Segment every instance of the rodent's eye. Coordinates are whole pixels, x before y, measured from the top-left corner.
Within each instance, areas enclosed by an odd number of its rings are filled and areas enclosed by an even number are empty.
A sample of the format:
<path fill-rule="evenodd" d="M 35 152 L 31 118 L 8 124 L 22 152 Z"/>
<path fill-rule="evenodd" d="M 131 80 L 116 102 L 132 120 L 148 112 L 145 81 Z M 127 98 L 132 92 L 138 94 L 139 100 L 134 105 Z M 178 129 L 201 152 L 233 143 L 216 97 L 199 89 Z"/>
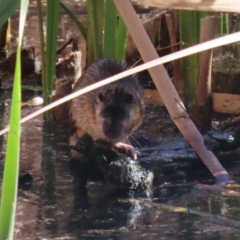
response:
<path fill-rule="evenodd" d="M 103 93 L 99 93 L 98 97 L 101 102 L 104 102 L 106 98 L 104 94 Z"/>

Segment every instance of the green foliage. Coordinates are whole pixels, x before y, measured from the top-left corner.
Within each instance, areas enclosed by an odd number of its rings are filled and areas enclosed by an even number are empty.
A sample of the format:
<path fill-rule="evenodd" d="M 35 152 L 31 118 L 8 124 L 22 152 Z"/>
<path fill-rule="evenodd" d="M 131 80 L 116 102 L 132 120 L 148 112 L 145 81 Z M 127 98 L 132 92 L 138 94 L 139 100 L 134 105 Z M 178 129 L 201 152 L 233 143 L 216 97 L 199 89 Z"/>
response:
<path fill-rule="evenodd" d="M 115 57 L 115 49 L 116 41 L 113 41 L 116 39 L 117 25 L 117 10 L 113 0 L 106 0 L 105 3 L 105 14 L 104 33 L 104 38 L 103 55 L 106 57 L 112 58 Z"/>
<path fill-rule="evenodd" d="M 127 29 L 121 17 L 119 15 L 118 17 L 118 12 L 113 0 L 105 0 L 105 18 L 104 35 L 103 56 L 117 59 L 121 61 L 124 61 L 125 57 L 125 53 L 127 37 Z"/>
<path fill-rule="evenodd" d="M 117 59 L 123 62 L 125 59 L 126 46 L 127 42 L 128 32 L 124 22 L 123 23 L 123 19 L 120 17 L 119 17 L 117 30 L 116 39 L 115 57 Z"/>
<path fill-rule="evenodd" d="M 127 29 L 122 19 L 118 14 L 118 12 L 114 3 L 113 0 L 100 0 L 102 1 L 87 0 L 88 13 L 87 20 L 88 18 L 87 25 L 87 65 L 89 65 L 95 60 L 101 57 L 105 57 L 114 58 L 124 62 L 125 59 L 125 53 L 127 38 L 128 34 Z"/>
<path fill-rule="evenodd" d="M 20 4 L 20 0 L 1 0 L 0 3 L 0 27 L 4 26 L 3 25 L 8 19 L 15 11 L 19 6 Z"/>
<path fill-rule="evenodd" d="M 229 17 L 228 15 L 230 14 L 226 13 L 220 13 L 219 15 L 219 19 L 218 23 L 220 24 L 218 24 L 219 28 L 218 31 L 221 36 L 229 33 Z"/>
<path fill-rule="evenodd" d="M 179 13 L 180 36 L 180 41 L 184 43 L 184 44 L 182 48 L 189 47 L 195 45 L 199 43 L 200 35 L 200 22 L 201 18 L 207 16 L 207 12 L 194 11 L 180 10 Z M 181 66 L 186 88 L 186 97 L 187 101 L 191 104 L 195 98 L 195 94 L 197 87 L 199 64 L 198 54 L 195 54 L 181 59 Z"/>
<path fill-rule="evenodd" d="M 103 31 L 104 31 L 104 27 L 105 13 L 105 4 L 103 0 L 99 1 L 95 1 L 94 3 L 96 7 L 96 17 L 97 25 L 98 42 L 99 56 L 102 56 L 103 52 L 103 48 L 104 36 L 105 35 Z"/>
<path fill-rule="evenodd" d="M 104 23 L 105 7 L 104 0 L 95 1 L 93 0 L 87 0 L 87 7 L 88 11 L 87 20 L 87 30 L 83 25 L 75 16 L 65 5 L 61 3 L 61 6 L 76 25 L 81 33 L 85 39 L 87 43 L 87 64 L 89 65 L 95 60 L 101 57 L 102 55 L 103 43 L 104 33 L 103 35 Z"/>
<path fill-rule="evenodd" d="M 233 49 L 233 53 L 235 58 L 240 59 L 240 44 L 239 42 L 235 44 L 234 43 Z M 236 20 L 232 29 L 233 29 L 233 32 L 236 32 L 240 30 L 240 14 L 237 14 L 236 16 Z"/>
<path fill-rule="evenodd" d="M 219 13 L 218 24 L 218 34 L 221 36 L 223 36 L 230 33 L 229 30 L 229 13 Z M 220 51 L 222 55 L 229 54 L 229 52 L 233 52 L 232 46 L 222 46 L 220 50 Z"/>
<path fill-rule="evenodd" d="M 45 42 L 43 28 L 43 20 L 42 9 L 41 0 L 37 0 L 38 19 L 39 30 L 40 40 L 41 58 L 41 68 L 42 86 L 44 99 L 46 102 L 47 96 L 47 91 L 46 74 L 46 59 L 45 46 Z"/>
<path fill-rule="evenodd" d="M 51 102 L 51 95 L 53 90 L 55 86 L 55 82 L 56 62 L 57 42 L 58 30 L 58 26 L 60 6 L 60 1 L 58 0 L 48 0 L 47 3 L 47 31 L 46 52 L 46 86 L 45 90 L 47 91 L 46 95 L 47 99 L 43 99 L 45 100 L 45 104 L 47 104 Z"/>
<path fill-rule="evenodd" d="M 20 139 L 20 129 L 21 107 L 21 61 L 20 57 L 21 51 L 21 45 L 27 12 L 28 6 L 28 0 L 22 0 L 21 3 L 20 13 L 19 30 L 19 36 L 18 41 L 16 61 L 16 65 L 14 77 L 14 82 L 12 100 L 11 110 L 10 115 L 10 128 L 8 136 L 7 145 L 6 157 L 5 161 L 3 182 L 1 199 L 0 220 L 0 240 L 13 239 L 16 206 L 17 196 L 18 177 L 19 165 Z"/>
<path fill-rule="evenodd" d="M 126 27 L 122 19 L 119 15 L 116 7 L 113 1 L 114 0 L 105 0 L 105 14 L 104 33 L 103 54 L 104 57 L 114 58 L 121 61 L 124 61 L 125 59 L 126 44 L 127 40 L 128 32 Z"/>
<path fill-rule="evenodd" d="M 92 62 L 100 57 L 99 54 L 100 53 L 99 48 L 99 43 L 98 39 L 99 33 L 98 35 L 97 18 L 98 20 L 97 13 L 97 5 L 95 0 L 87 0 L 87 7 L 88 11 L 87 20 L 87 63 L 89 66 Z"/>
<path fill-rule="evenodd" d="M 37 0 L 39 31 L 41 46 L 41 58 L 42 72 L 41 70 L 42 76 L 42 85 L 44 100 L 44 104 L 49 104 L 51 101 L 51 96 L 53 89 L 54 91 L 55 83 L 56 61 L 57 44 L 58 28 L 59 21 L 60 0 L 53 1 L 49 0 L 47 2 L 47 32 L 46 47 L 45 42 L 43 30 L 42 8 L 41 4 L 41 0 Z M 50 116 L 49 112 L 45 114 L 45 117 L 49 118 Z"/>

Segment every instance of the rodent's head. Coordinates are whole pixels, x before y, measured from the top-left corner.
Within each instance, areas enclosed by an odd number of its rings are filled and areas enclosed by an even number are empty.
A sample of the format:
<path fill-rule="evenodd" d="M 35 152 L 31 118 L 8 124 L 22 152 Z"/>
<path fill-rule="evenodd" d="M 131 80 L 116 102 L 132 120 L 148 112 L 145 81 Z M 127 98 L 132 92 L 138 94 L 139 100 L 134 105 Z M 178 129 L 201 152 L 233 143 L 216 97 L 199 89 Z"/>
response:
<path fill-rule="evenodd" d="M 143 118 L 144 106 L 141 95 L 138 96 L 139 92 L 137 91 L 133 93 L 129 92 L 125 89 L 117 88 L 110 89 L 104 92 L 99 92 L 97 98 L 96 110 L 97 118 L 96 116 L 97 125 L 102 127 L 103 138 L 108 141 L 115 143 L 126 139 L 141 123 Z"/>

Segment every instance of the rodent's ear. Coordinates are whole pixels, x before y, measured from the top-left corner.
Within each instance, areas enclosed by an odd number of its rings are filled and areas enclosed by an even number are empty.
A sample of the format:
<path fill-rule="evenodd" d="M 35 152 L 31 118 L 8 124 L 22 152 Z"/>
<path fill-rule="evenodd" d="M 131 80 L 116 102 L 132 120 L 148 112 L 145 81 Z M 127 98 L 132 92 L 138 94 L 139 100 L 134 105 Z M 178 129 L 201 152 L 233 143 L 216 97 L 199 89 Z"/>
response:
<path fill-rule="evenodd" d="M 129 94 L 126 94 L 124 99 L 127 104 L 131 104 L 133 100 L 133 96 Z"/>
<path fill-rule="evenodd" d="M 100 101 L 100 102 L 104 102 L 106 98 L 104 94 L 103 93 L 99 93 L 98 97 Z"/>

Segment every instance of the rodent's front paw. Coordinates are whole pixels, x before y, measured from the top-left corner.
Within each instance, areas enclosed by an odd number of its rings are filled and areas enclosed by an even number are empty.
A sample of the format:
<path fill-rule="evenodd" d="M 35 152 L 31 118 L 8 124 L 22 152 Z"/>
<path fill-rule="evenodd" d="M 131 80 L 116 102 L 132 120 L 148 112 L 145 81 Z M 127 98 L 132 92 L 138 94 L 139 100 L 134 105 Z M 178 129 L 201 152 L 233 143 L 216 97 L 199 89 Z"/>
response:
<path fill-rule="evenodd" d="M 125 143 L 119 142 L 120 143 L 116 143 L 114 146 L 114 148 L 118 149 L 119 150 L 123 151 L 130 154 L 130 156 L 134 159 L 132 160 L 137 160 L 137 153 L 134 147 L 131 145 Z"/>

